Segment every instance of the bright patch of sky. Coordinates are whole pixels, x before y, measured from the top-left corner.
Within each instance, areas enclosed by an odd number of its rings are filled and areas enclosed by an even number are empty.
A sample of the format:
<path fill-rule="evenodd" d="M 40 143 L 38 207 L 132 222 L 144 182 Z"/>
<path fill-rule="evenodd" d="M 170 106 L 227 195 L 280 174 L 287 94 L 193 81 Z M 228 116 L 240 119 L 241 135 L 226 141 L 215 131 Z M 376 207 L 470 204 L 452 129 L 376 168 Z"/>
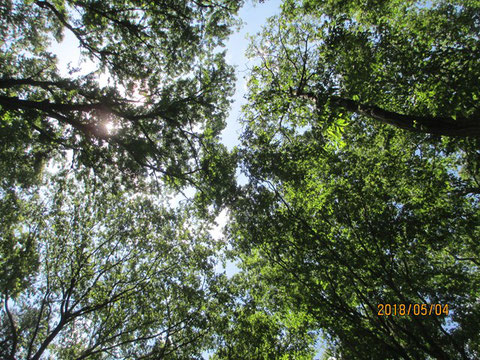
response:
<path fill-rule="evenodd" d="M 241 126 L 239 120 L 242 105 L 245 105 L 246 101 L 244 97 L 246 93 L 246 77 L 249 69 L 252 64 L 245 55 L 249 42 L 246 36 L 254 35 L 260 31 L 265 23 L 267 18 L 279 13 L 280 9 L 281 0 L 269 0 L 264 3 L 255 5 L 248 3 L 240 10 L 239 14 L 244 23 L 241 29 L 230 37 L 226 43 L 227 51 L 227 55 L 226 59 L 228 63 L 236 67 L 237 82 L 236 83 L 236 92 L 233 99 L 234 100 L 230 114 L 227 120 L 227 125 L 222 134 L 222 142 L 230 149 L 239 144 L 238 138 L 241 131 Z"/>
<path fill-rule="evenodd" d="M 72 32 L 65 30 L 64 33 L 63 41 L 60 43 L 53 41 L 49 49 L 52 53 L 57 54 L 59 74 L 65 77 L 78 76 L 83 76 L 88 74 L 97 70 L 97 64 L 81 55 L 78 39 L 74 36 Z M 108 84 L 108 74 L 101 74 L 99 78 L 99 83 L 104 86 Z"/>
<path fill-rule="evenodd" d="M 239 15 L 243 22 L 243 25 L 239 31 L 231 35 L 226 44 L 227 51 L 226 60 L 229 64 L 235 66 L 237 80 L 236 83 L 236 89 L 231 110 L 227 120 L 227 124 L 222 133 L 222 142 L 230 150 L 239 145 L 239 138 L 242 128 L 239 120 L 241 115 L 241 107 L 246 104 L 245 98 L 247 87 L 247 79 L 248 71 L 252 64 L 249 61 L 245 55 L 249 42 L 248 37 L 259 33 L 267 18 L 279 13 L 280 9 L 281 0 L 270 0 L 265 3 L 254 5 L 250 2 L 240 9 Z M 217 226 L 211 230 L 212 237 L 219 239 L 223 238 L 224 228 L 229 219 L 227 211 L 222 211 L 216 220 Z M 219 264 L 217 271 L 225 271 L 227 276 L 231 276 L 238 271 L 238 267 L 232 261 L 227 261 L 226 265 Z M 237 169 L 237 182 L 244 185 L 247 181 L 244 175 Z"/>

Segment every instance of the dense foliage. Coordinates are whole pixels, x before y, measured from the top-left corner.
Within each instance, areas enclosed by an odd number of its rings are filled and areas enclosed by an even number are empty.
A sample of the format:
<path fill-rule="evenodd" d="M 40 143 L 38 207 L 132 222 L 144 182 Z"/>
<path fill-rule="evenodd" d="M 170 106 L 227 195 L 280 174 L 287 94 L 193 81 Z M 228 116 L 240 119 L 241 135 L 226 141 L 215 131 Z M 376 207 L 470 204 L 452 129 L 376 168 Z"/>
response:
<path fill-rule="evenodd" d="M 112 1 L 82 0 L 8 0 L 0 5 L 0 359 L 312 359 L 318 357 L 318 336 L 327 349 L 322 356 L 343 359 L 471 359 L 480 358 L 480 112 L 478 104 L 480 96 L 480 1 L 398 1 L 283 0 L 281 14 L 267 21 L 261 33 L 252 39 L 249 55 L 253 59 L 243 117 L 242 145 L 230 152 L 219 141 L 233 91 L 234 71 L 226 62 L 221 47 L 238 22 L 236 15 L 243 1 L 226 0 Z M 49 45 L 61 41 L 66 33 L 78 41 L 83 59 L 93 70 L 88 74 L 72 67 L 62 72 Z M 439 315 L 379 315 L 380 304 L 442 305 Z M 229 215 L 225 239 L 211 236 L 212 221 L 222 206 Z M 196 192 L 192 199 L 172 202 L 171 196 L 193 187 Z M 227 277 L 220 267 L 228 259 L 237 264 L 236 274 Z M 244 186 L 234 184 L 237 165 L 249 179 Z M 258 6 L 269 6 L 269 1 L 257 0 Z"/>
<path fill-rule="evenodd" d="M 205 225 L 192 220 L 185 209 L 170 210 L 162 204 L 160 198 L 153 199 L 143 195 L 124 192 L 113 194 L 100 183 L 86 179 L 81 181 L 72 177 L 72 171 L 65 170 L 50 178 L 39 195 L 22 191 L 15 200 L 5 196 L 3 203 L 18 207 L 15 220 L 3 225 L 4 254 L 1 272 L 4 307 L 0 353 L 3 359 L 28 359 L 55 358 L 61 359 L 108 358 L 156 358 L 175 359 L 199 357 L 211 338 L 211 328 L 217 308 L 217 276 L 214 271 L 214 255 L 218 244 L 207 234 Z"/>
<path fill-rule="evenodd" d="M 247 261 L 250 271 L 264 273 L 264 281 L 284 296 L 283 303 L 298 311 L 304 311 L 315 318 L 317 328 L 324 330 L 336 354 L 348 359 L 425 358 L 475 358 L 479 351 L 479 258 L 480 214 L 478 188 L 470 189 L 467 180 L 451 170 L 459 167 L 457 153 L 446 155 L 442 146 L 423 142 L 417 137 L 411 138 L 393 129 L 377 128 L 362 121 L 363 125 L 356 124 L 342 137 L 346 144 L 340 149 L 326 149 L 317 129 L 280 139 L 262 131 L 248 138 L 245 163 L 251 182 L 244 190 L 243 197 L 236 204 L 232 243 Z M 400 316 L 381 317 L 377 315 L 379 304 L 425 304 L 449 304 L 450 316 L 428 317 Z"/>
<path fill-rule="evenodd" d="M 173 0 L 165 2 L 137 1 L 8 1 L 0 6 L 0 64 L 1 68 L 0 89 L 2 156 L 2 171 L 10 183 L 32 181 L 31 169 L 52 157 L 58 151 L 72 150 L 74 162 L 93 168 L 101 174 L 105 167 L 116 167 L 124 183 L 135 182 L 135 175 L 142 173 L 154 174 L 178 185 L 197 184 L 200 174 L 207 175 L 216 162 L 222 162 L 227 172 L 229 158 L 218 142 L 218 136 L 223 126 L 229 103 L 228 96 L 232 94 L 233 70 L 225 64 L 222 53 L 214 51 L 231 31 L 241 1 L 218 0 L 213 2 Z M 66 76 L 59 71 L 56 56 L 48 49 L 51 42 L 61 41 L 65 32 L 72 34 L 78 43 L 84 59 L 93 62 L 95 70 L 84 76 L 73 67 Z M 109 78 L 107 85 L 99 81 L 102 73 Z M 9 166 L 15 158 L 17 168 Z"/>
<path fill-rule="evenodd" d="M 354 1 L 284 1 L 282 14 L 271 19 L 251 47 L 251 56 L 260 60 L 251 73 L 242 150 L 243 167 L 250 181 L 235 204 L 231 229 L 231 243 L 250 271 L 264 274 L 264 281 L 284 296 L 283 305 L 313 317 L 316 329 L 321 329 L 329 346 L 328 354 L 344 359 L 473 359 L 480 357 L 479 320 L 479 275 L 480 195 L 478 125 L 478 94 L 479 68 L 478 43 L 480 7 L 477 2 L 452 3 L 444 0 L 428 3 L 411 1 L 356 2 Z M 379 304 L 448 304 L 450 311 L 439 316 L 378 316 Z M 462 136 L 447 138 L 438 135 Z"/>

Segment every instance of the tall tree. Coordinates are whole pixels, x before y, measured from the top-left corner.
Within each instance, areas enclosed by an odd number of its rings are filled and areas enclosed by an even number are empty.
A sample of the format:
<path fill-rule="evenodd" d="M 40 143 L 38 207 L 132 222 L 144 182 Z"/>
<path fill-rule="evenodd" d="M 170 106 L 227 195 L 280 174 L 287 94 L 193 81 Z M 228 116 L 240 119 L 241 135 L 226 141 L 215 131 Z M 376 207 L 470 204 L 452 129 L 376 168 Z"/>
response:
<path fill-rule="evenodd" d="M 225 149 L 217 145 L 232 91 L 233 70 L 225 64 L 223 53 L 216 51 L 235 23 L 234 16 L 242 2 L 233 0 L 197 1 L 174 0 L 157 2 L 124 0 L 111 2 L 99 1 L 65 0 L 57 1 L 37 0 L 33 1 L 7 1 L 0 4 L 0 107 L 2 155 L 2 170 L 11 183 L 34 181 L 36 175 L 27 172 L 58 151 L 73 150 L 74 161 L 101 171 L 107 166 L 117 167 L 119 176 L 133 182 L 132 174 L 153 173 L 178 184 L 197 183 L 195 176 L 205 170 L 209 177 L 208 168 L 218 160 L 229 161 Z M 78 42 L 83 58 L 94 62 L 96 70 L 82 77 L 72 68 L 66 77 L 59 72 L 56 55 L 48 49 L 52 41 L 60 42 L 65 32 L 71 33 Z M 109 85 L 104 85 L 98 81 L 101 73 L 109 77 Z M 15 170 L 9 164 L 14 160 L 19 163 Z"/>
<path fill-rule="evenodd" d="M 478 4 L 474 2 L 432 2 L 396 1 L 374 2 L 312 1 L 284 1 L 282 15 L 271 19 L 252 45 L 250 54 L 261 59 L 251 72 L 240 154 L 249 182 L 232 210 L 231 244 L 250 271 L 264 274 L 260 281 L 276 290 L 286 304 L 296 311 L 304 311 L 315 319 L 315 327 L 324 332 L 331 354 L 343 359 L 472 359 L 480 355 L 478 289 L 480 192 L 478 126 L 478 55 Z M 428 308 L 433 304 L 449 305 L 449 312 L 432 315 L 398 313 L 399 304 Z M 397 305 L 397 315 L 379 316 L 380 304 Z"/>
<path fill-rule="evenodd" d="M 282 14 L 270 20 L 263 32 L 252 46 L 251 54 L 261 58 L 261 63 L 253 68 L 251 84 L 252 102 L 263 108 L 264 113 L 273 112 L 278 119 L 286 112 L 299 119 L 312 118 L 327 126 L 338 119 L 340 114 L 345 113 L 367 116 L 375 121 L 392 125 L 408 131 L 449 136 L 480 137 L 479 91 L 476 84 L 480 81 L 480 60 L 478 44 L 480 5 L 475 1 L 455 2 L 438 0 L 433 2 L 411 1 L 356 2 L 307 0 L 303 1 L 286 0 L 283 5 Z"/>
<path fill-rule="evenodd" d="M 480 229 L 479 186 L 472 186 L 470 177 L 458 171 L 460 159 L 455 153 L 447 155 L 444 147 L 419 142 L 418 135 L 412 138 L 399 131 L 364 123 L 360 118 L 343 136 L 344 147 L 326 146 L 320 139 L 321 129 L 313 129 L 284 135 L 266 124 L 245 136 L 244 165 L 251 179 L 233 210 L 232 245 L 243 258 L 250 271 L 264 274 L 258 281 L 275 290 L 294 311 L 304 311 L 315 319 L 316 328 L 323 331 L 332 344 L 332 352 L 343 359 L 474 359 L 480 354 L 478 293 L 480 279 L 478 238 Z M 423 316 L 417 310 L 423 304 L 449 305 L 449 312 Z M 379 304 L 397 304 L 396 316 L 378 316 Z M 418 304 L 416 314 L 398 313 L 398 304 Z"/>
<path fill-rule="evenodd" d="M 54 357 L 58 359 L 100 359 L 123 358 L 148 359 L 198 359 L 204 350 L 211 348 L 217 314 L 224 304 L 218 302 L 218 294 L 225 291 L 223 276 L 214 272 L 217 243 L 208 235 L 206 223 L 191 217 L 186 209 L 172 210 L 162 204 L 158 196 L 154 199 L 140 193 L 119 192 L 113 195 L 99 180 L 80 179 L 70 171 L 53 176 L 42 190 L 42 196 L 16 192 L 18 196 L 28 200 L 29 208 L 17 208 L 18 219 L 11 219 L 9 231 L 2 231 L 0 261 L 1 282 L 0 339 L 0 357 L 7 360 L 22 359 L 36 360 Z M 32 249 L 33 256 L 21 258 Z M 2 210 L 1 219 L 9 216 Z"/>

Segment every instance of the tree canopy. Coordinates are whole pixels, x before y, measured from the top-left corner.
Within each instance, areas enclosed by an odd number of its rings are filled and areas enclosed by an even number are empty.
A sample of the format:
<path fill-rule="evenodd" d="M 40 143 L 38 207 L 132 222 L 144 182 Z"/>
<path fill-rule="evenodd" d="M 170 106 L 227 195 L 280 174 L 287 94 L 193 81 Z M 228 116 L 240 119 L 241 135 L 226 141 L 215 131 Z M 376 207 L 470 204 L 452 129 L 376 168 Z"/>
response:
<path fill-rule="evenodd" d="M 262 34 L 252 46 L 252 56 L 259 56 L 262 62 L 252 70 L 251 91 L 252 100 L 260 110 L 263 102 L 265 112 L 274 112 L 277 119 L 286 113 L 295 114 L 300 119 L 317 119 L 321 123 L 338 122 L 342 113 L 362 115 L 409 131 L 448 136 L 478 136 L 478 82 L 480 75 L 478 40 L 479 27 L 477 2 L 465 2 L 435 1 L 430 4 L 422 1 L 345 2 L 339 1 L 284 1 L 282 13 L 269 21 Z"/>
<path fill-rule="evenodd" d="M 251 181 L 235 208 L 235 222 L 231 231 L 232 244 L 248 261 L 250 271 L 264 273 L 264 281 L 284 296 L 283 301 L 298 311 L 304 310 L 315 319 L 317 328 L 323 330 L 332 343 L 335 354 L 346 359 L 372 359 L 475 358 L 478 353 L 478 264 L 479 208 L 478 187 L 473 190 L 465 184 L 467 180 L 451 172 L 458 160 L 455 154 L 442 155 L 442 146 L 418 143 L 418 138 L 409 138 L 396 130 L 356 124 L 342 137 L 346 145 L 340 149 L 328 149 L 313 130 L 278 140 L 269 140 L 269 134 L 259 131 L 246 140 L 245 166 Z M 428 304 L 448 304 L 449 316 L 378 316 L 378 304 Z"/>
<path fill-rule="evenodd" d="M 480 8 L 477 2 L 351 1 L 284 1 L 281 14 L 269 20 L 261 33 L 252 41 L 250 56 L 258 61 L 250 72 L 248 102 L 244 110 L 244 129 L 240 152 L 244 171 L 250 179 L 234 206 L 230 236 L 232 245 L 251 271 L 264 274 L 264 281 L 283 295 L 285 305 L 314 317 L 315 329 L 321 329 L 329 346 L 328 354 L 344 359 L 471 359 L 479 356 L 478 322 L 479 204 L 478 81 L 478 32 Z M 449 311 L 436 316 L 379 315 L 380 304 L 437 304 L 448 305 Z"/>
<path fill-rule="evenodd" d="M 8 1 L 1 7 L 0 50 L 1 73 L 0 80 L 0 101 L 2 121 L 2 156 L 7 164 L 1 167 L 12 183 L 30 180 L 27 168 L 53 156 L 54 152 L 72 150 L 74 162 L 96 169 L 100 173 L 104 167 L 115 167 L 126 184 L 138 173 L 154 174 L 178 185 L 195 184 L 200 173 L 207 174 L 209 167 L 221 158 L 226 162 L 228 157 L 219 145 L 217 137 L 222 129 L 232 90 L 233 71 L 224 61 L 223 53 L 216 50 L 231 31 L 241 1 L 172 1 L 162 2 L 140 1 Z M 61 76 L 55 56 L 47 47 L 54 41 L 60 42 L 65 32 L 70 32 L 77 40 L 84 58 L 94 62 L 97 70 L 81 77 L 72 67 L 68 76 Z M 109 82 L 106 86 L 98 81 L 101 74 L 108 76 Z M 8 165 L 13 158 L 19 163 L 15 170 Z"/>
<path fill-rule="evenodd" d="M 1 359 L 41 359 L 45 358 L 74 359 L 126 358 L 167 359 L 197 358 L 213 339 L 211 329 L 215 320 L 213 309 L 219 306 L 216 295 L 222 291 L 222 276 L 214 273 L 216 242 L 208 234 L 206 226 L 189 216 L 187 209 L 170 209 L 161 203 L 161 199 L 127 192 L 112 193 L 98 181 L 76 179 L 68 169 L 50 178 L 40 195 L 17 194 L 17 220 L 5 225 L 2 234 L 3 254 L 1 271 L 4 312 L 2 316 L 2 337 L 0 352 Z M 8 203 L 8 195 L 3 202 Z"/>
<path fill-rule="evenodd" d="M 241 145 L 230 151 L 219 141 L 234 90 L 235 70 L 225 61 L 224 41 L 240 23 L 237 13 L 244 1 L 224 0 L 110 0 L 7 0 L 0 7 L 0 359 L 71 359 L 313 359 L 318 356 L 319 336 L 325 348 L 324 359 L 475 359 L 480 357 L 480 126 L 478 101 L 480 97 L 480 1 L 398 1 L 282 0 L 281 13 L 267 20 L 261 32 L 252 38 L 248 52 L 253 64 L 248 74 L 247 105 L 243 106 Z M 67 34 L 79 44 L 81 61 L 90 63 L 90 73 L 70 66 L 65 73 L 50 48 Z M 223 239 L 211 235 L 214 217 L 222 208 L 229 215 Z M 170 197 L 193 186 L 196 195 L 177 204 Z M 228 277 L 222 267 L 227 260 L 236 264 L 236 273 Z M 235 183 L 238 167 L 248 179 L 244 186 Z M 267 7 L 270 1 L 252 1 Z"/>

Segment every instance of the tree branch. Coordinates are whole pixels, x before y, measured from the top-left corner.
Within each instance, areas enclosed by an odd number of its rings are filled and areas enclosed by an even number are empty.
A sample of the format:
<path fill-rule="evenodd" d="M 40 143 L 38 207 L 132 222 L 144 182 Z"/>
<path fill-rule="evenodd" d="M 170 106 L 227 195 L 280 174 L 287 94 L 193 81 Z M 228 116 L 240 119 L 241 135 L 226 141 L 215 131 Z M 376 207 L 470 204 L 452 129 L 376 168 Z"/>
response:
<path fill-rule="evenodd" d="M 53 87 L 51 86 L 63 88 L 69 90 L 75 89 L 77 87 L 72 83 L 66 80 L 60 81 L 48 81 L 34 80 L 31 78 L 23 78 L 19 79 L 15 78 L 0 78 L 0 88 L 12 88 L 10 87 L 25 85 L 36 86 L 44 88 Z"/>
<path fill-rule="evenodd" d="M 25 100 L 15 97 L 11 97 L 0 95 L 0 105 L 8 109 L 35 109 L 45 111 L 45 112 L 54 111 L 66 112 L 73 111 L 89 112 L 95 110 L 101 110 L 105 111 L 108 108 L 102 103 L 91 103 L 81 104 L 75 103 L 71 104 L 59 103 L 51 103 L 50 101 L 46 100 L 40 102 L 38 101 Z"/>
<path fill-rule="evenodd" d="M 15 355 L 18 342 L 18 338 L 17 331 L 13 317 L 8 307 L 8 295 L 5 295 L 5 305 L 4 305 L 7 315 L 12 331 L 12 346 L 10 354 L 10 359 L 14 360 L 15 359 Z"/>
<path fill-rule="evenodd" d="M 50 9 L 62 24 L 70 30 L 75 36 L 83 47 L 90 51 L 92 54 L 100 60 L 102 60 L 102 57 L 106 54 L 105 52 L 94 48 L 87 43 L 82 36 L 78 29 L 74 28 L 71 24 L 69 24 L 67 20 L 57 9 L 54 5 L 45 0 L 37 0 L 35 3 L 40 7 L 46 9 Z M 100 54 L 101 56 L 97 55 Z"/>
<path fill-rule="evenodd" d="M 413 132 L 454 137 L 480 137 L 480 119 L 472 117 L 468 118 L 464 117 L 458 117 L 455 119 L 449 117 L 435 116 L 406 115 L 386 110 L 380 107 L 373 105 L 364 104 L 357 101 L 333 95 L 328 97 L 331 105 L 343 108 L 349 111 L 399 128 Z M 320 96 L 312 92 L 305 92 L 300 88 L 295 94 L 297 96 L 306 98 L 315 101 L 318 108 L 320 105 Z"/>
<path fill-rule="evenodd" d="M 58 324 L 42 343 L 40 347 L 33 357 L 29 360 L 39 360 L 42 355 L 48 346 L 55 338 L 67 323 L 69 319 L 69 314 L 62 314 L 62 315 Z"/>

